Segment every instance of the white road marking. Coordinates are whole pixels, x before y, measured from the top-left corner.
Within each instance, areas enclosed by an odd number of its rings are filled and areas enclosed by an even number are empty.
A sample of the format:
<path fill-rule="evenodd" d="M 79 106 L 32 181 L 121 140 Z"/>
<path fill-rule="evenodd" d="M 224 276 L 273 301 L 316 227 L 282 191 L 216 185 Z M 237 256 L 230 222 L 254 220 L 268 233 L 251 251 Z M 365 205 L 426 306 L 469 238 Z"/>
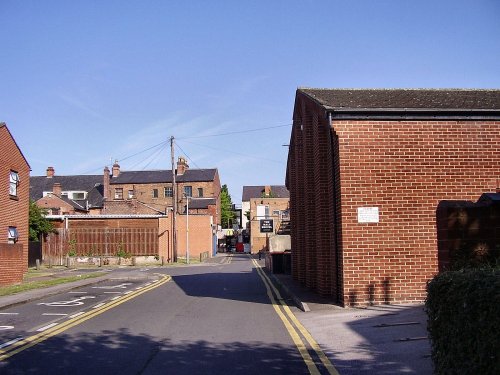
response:
<path fill-rule="evenodd" d="M 83 291 L 72 291 L 74 292 L 69 292 L 69 294 L 86 294 L 89 292 Z"/>
<path fill-rule="evenodd" d="M 105 303 L 101 303 L 99 304 L 98 304 L 92 307 L 94 309 L 101 307 L 105 305 Z"/>
<path fill-rule="evenodd" d="M 17 315 L 20 313 L 0 313 L 0 315 Z"/>
<path fill-rule="evenodd" d="M 66 316 L 69 314 L 61 313 L 44 313 L 41 315 L 46 316 Z"/>
<path fill-rule="evenodd" d="M 11 340 L 0 345 L 0 349 L 4 348 L 5 347 L 9 346 L 21 340 L 23 340 L 23 337 L 18 337 L 18 338 Z"/>
<path fill-rule="evenodd" d="M 0 331 L 14 329 L 14 326 L 0 326 Z"/>
<path fill-rule="evenodd" d="M 85 312 L 82 311 L 82 312 L 77 313 L 70 316 L 68 317 L 73 318 L 74 318 L 81 315 L 85 313 Z"/>
<path fill-rule="evenodd" d="M 120 294 L 123 292 L 113 291 L 106 291 L 102 293 L 109 294 Z"/>
<path fill-rule="evenodd" d="M 54 307 L 69 307 L 78 306 L 84 304 L 83 300 L 87 299 L 96 298 L 95 296 L 84 296 L 68 301 L 60 301 L 45 303 L 38 303 L 38 305 L 44 305 Z"/>
<path fill-rule="evenodd" d="M 131 283 L 122 283 L 122 284 L 111 286 L 105 286 L 97 287 L 95 286 L 91 288 L 100 289 L 114 289 L 119 288 L 123 289 L 127 288 L 128 285 L 131 285 Z"/>
<path fill-rule="evenodd" d="M 57 325 L 59 323 L 52 323 L 48 325 L 40 328 L 37 330 L 35 331 L 39 332 L 42 332 Z"/>
<path fill-rule="evenodd" d="M 112 300 L 117 300 L 117 299 L 121 298 L 121 296 L 117 296 L 112 298 L 110 299 Z"/>
<path fill-rule="evenodd" d="M 123 294 L 126 294 L 133 293 L 131 292 L 133 291 L 128 291 Z"/>

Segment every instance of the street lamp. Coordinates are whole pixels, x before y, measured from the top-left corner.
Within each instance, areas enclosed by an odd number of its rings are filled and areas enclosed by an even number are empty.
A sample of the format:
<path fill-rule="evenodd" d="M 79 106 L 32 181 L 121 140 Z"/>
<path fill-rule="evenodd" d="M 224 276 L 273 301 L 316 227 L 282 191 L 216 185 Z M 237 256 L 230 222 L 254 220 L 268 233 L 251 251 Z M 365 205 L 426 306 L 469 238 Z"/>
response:
<path fill-rule="evenodd" d="M 189 199 L 191 198 L 190 196 L 186 194 L 185 197 L 186 195 L 186 263 L 189 264 L 189 219 Z"/>

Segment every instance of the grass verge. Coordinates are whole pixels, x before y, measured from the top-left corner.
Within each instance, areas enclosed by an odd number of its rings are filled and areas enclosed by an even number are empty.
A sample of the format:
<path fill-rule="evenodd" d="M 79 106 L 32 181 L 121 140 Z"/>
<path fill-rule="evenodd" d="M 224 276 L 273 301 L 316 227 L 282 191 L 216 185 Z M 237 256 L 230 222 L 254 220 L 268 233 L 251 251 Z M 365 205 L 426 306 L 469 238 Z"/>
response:
<path fill-rule="evenodd" d="M 40 281 L 25 282 L 21 284 L 12 285 L 8 286 L 0 287 L 0 296 L 5 296 L 14 294 L 30 290 L 44 288 L 56 285 L 77 281 L 101 276 L 105 273 L 98 272 L 96 273 L 90 273 L 88 274 L 71 276 L 53 279 Z"/>

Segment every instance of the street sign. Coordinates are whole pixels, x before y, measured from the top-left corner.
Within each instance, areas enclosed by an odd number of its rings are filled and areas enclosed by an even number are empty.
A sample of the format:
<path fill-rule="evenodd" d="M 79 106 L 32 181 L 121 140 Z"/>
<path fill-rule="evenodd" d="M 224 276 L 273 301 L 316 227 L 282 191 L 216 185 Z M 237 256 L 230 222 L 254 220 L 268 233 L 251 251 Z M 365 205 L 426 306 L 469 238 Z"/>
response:
<path fill-rule="evenodd" d="M 274 230 L 273 219 L 263 219 L 261 220 L 260 221 L 260 232 L 263 233 L 272 233 Z"/>

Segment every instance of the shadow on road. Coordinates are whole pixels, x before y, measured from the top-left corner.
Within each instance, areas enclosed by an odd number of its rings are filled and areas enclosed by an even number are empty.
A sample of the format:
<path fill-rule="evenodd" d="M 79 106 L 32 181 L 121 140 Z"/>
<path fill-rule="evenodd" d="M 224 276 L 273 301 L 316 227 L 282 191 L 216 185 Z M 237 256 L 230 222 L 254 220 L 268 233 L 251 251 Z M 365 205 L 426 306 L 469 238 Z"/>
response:
<path fill-rule="evenodd" d="M 126 328 L 119 331 L 106 331 L 96 334 L 89 333 L 76 335 L 64 334 L 49 339 L 0 363 L 0 373 L 5 374 L 135 374 L 254 374 L 258 373 L 273 374 L 302 374 L 308 372 L 296 348 L 277 345 L 270 346 L 257 342 L 247 344 L 239 342 L 223 343 L 213 343 L 205 341 L 185 342 L 172 342 L 168 339 L 159 339 L 146 335 L 131 334 Z"/>

